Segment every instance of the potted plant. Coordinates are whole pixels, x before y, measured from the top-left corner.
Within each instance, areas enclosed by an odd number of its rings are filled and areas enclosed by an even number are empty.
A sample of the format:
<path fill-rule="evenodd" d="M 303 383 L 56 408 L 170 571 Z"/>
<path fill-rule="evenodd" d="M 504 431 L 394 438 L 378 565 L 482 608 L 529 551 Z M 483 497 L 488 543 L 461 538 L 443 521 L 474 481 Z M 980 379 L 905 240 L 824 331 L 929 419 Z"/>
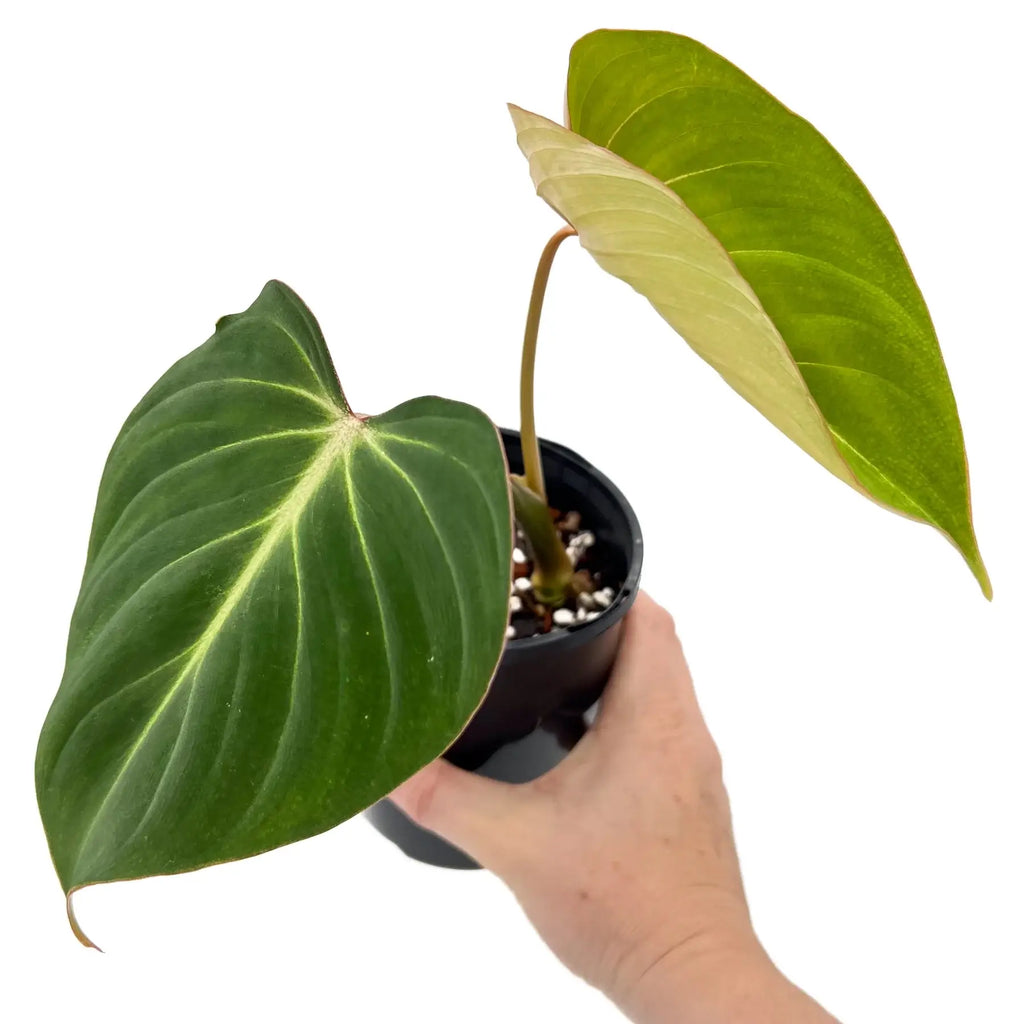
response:
<path fill-rule="evenodd" d="M 101 480 L 82 586 L 71 622 L 65 674 L 40 736 L 36 766 L 39 807 L 75 934 L 88 943 L 70 908 L 74 890 L 98 882 L 179 872 L 255 854 L 316 834 L 370 807 L 378 827 L 419 857 L 458 864 L 456 851 L 424 848 L 383 798 L 437 755 L 514 780 L 542 771 L 578 738 L 614 660 L 618 628 L 638 585 L 641 542 L 636 519 L 615 487 L 575 453 L 537 440 L 532 401 L 533 359 L 547 274 L 559 243 L 574 236 L 605 270 L 633 286 L 731 386 L 834 475 L 883 506 L 936 527 L 960 550 L 987 597 L 992 593 L 973 533 L 963 439 L 952 393 L 926 307 L 891 229 L 860 180 L 820 134 L 729 63 L 693 40 L 665 33 L 599 31 L 580 39 L 570 53 L 566 127 L 512 106 L 512 116 L 538 192 L 567 222 L 543 250 L 529 309 L 523 355 L 521 433 L 499 432 L 481 410 L 442 398 L 421 396 L 374 417 L 350 410 L 315 319 L 292 290 L 272 281 L 246 312 L 221 318 L 212 337 L 169 369 L 135 407 L 114 443 Z"/>

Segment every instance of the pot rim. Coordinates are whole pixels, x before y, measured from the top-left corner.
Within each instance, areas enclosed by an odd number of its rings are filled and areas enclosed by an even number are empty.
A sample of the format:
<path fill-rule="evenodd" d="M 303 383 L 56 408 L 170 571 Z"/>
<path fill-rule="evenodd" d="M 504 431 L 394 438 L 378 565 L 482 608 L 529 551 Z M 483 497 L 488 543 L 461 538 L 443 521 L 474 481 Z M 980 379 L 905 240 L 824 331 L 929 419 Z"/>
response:
<path fill-rule="evenodd" d="M 509 650 L 526 652 L 551 645 L 573 641 L 578 643 L 598 635 L 618 623 L 630 608 L 638 591 L 643 558 L 643 540 L 639 522 L 634 510 L 620 489 L 603 473 L 575 451 L 562 444 L 538 437 L 542 458 L 546 449 L 555 452 L 592 478 L 617 504 L 627 522 L 634 543 L 625 555 L 628 567 L 626 575 L 611 604 L 598 618 L 572 626 L 557 633 L 551 632 L 504 641 L 501 657 Z M 519 441 L 521 432 L 512 428 L 498 427 L 503 439 L 508 435 Z"/>

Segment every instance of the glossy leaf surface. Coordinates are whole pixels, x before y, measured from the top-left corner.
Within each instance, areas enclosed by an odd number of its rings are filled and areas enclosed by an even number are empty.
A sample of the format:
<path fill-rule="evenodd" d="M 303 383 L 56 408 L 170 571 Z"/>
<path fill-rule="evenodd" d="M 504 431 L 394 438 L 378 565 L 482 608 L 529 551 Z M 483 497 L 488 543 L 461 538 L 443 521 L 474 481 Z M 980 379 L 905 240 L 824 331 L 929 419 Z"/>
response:
<path fill-rule="evenodd" d="M 297 295 L 272 281 L 247 312 L 221 320 L 213 337 L 170 369 L 131 414 L 111 451 L 101 482 L 83 582 L 71 624 L 65 675 L 40 737 L 36 788 L 54 862 L 66 892 L 94 882 L 183 871 L 250 855 L 324 831 L 366 807 L 443 751 L 462 729 L 482 698 L 503 648 L 512 541 L 507 471 L 498 432 L 478 409 L 437 398 L 415 399 L 372 419 L 354 415 L 347 406 L 318 326 Z"/>
<path fill-rule="evenodd" d="M 957 410 L 929 314 L 891 228 L 862 183 L 824 137 L 728 62 L 693 40 L 667 33 L 600 31 L 580 39 L 571 54 L 567 99 L 570 133 L 513 110 L 539 192 L 580 231 L 581 242 L 602 266 L 634 286 L 738 392 L 832 472 L 896 511 L 936 526 L 959 548 L 987 595 L 991 591 L 973 533 L 963 441 Z"/>

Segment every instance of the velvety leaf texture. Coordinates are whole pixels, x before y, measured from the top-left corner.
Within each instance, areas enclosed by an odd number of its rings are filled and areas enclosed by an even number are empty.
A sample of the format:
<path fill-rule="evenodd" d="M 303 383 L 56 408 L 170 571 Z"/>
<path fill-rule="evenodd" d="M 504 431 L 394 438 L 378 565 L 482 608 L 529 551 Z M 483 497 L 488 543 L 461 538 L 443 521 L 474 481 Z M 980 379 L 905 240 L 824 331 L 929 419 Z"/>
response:
<path fill-rule="evenodd" d="M 39 740 L 36 771 L 38 800 L 58 875 L 67 893 L 89 883 L 183 871 L 248 856 L 324 831 L 370 805 L 444 750 L 461 730 L 483 697 L 503 647 L 512 541 L 507 471 L 498 431 L 478 409 L 437 398 L 418 398 L 370 419 L 349 411 L 316 321 L 291 289 L 272 281 L 246 313 L 222 318 L 212 339 L 173 366 L 133 411 L 112 448 L 100 486 L 86 568 L 71 624 L 65 674 Z"/>
<path fill-rule="evenodd" d="M 935 526 L 959 548 L 988 597 L 992 593 L 973 532 L 963 440 L 956 405 L 928 312 L 891 227 L 862 183 L 822 135 L 734 66 L 692 39 L 660 32 L 598 31 L 579 40 L 572 50 L 567 90 L 568 134 L 594 144 L 583 154 L 575 141 L 527 141 L 519 117 L 520 143 L 531 159 L 539 192 L 579 230 L 582 244 L 608 269 L 640 291 L 739 392 L 830 470 L 892 509 Z M 747 306 L 734 274 L 738 274 L 789 357 L 765 369 L 771 344 L 764 324 Z M 623 166 L 597 168 L 603 153 L 649 174 L 646 188 L 622 194 Z M 733 269 L 722 269 L 685 214 L 699 221 Z M 722 320 L 707 300 L 733 284 L 733 307 Z M 826 426 L 834 455 L 826 454 L 805 402 L 809 398 Z M 670 190 L 681 202 L 669 212 L 663 192 Z M 675 288 L 667 260 L 677 263 Z"/>

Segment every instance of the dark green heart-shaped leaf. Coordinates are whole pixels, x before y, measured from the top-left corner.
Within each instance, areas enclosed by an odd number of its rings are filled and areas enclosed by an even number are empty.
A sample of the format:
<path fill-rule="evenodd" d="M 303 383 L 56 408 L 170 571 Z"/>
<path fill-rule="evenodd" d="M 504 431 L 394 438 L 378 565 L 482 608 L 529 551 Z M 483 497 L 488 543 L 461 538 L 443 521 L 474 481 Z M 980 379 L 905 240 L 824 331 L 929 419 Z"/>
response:
<path fill-rule="evenodd" d="M 43 728 L 37 755 L 37 795 L 57 873 L 68 895 L 89 883 L 184 871 L 257 853 L 324 831 L 371 804 L 448 747 L 481 701 L 503 647 L 512 547 L 509 484 L 499 434 L 478 409 L 437 398 L 419 398 L 371 419 L 350 412 L 316 322 L 294 292 L 272 281 L 247 312 L 221 320 L 213 337 L 170 369 L 133 411 L 112 448 L 101 483 L 82 587 L 72 619 L 64 679 Z"/>
<path fill-rule="evenodd" d="M 582 245 L 608 270 L 634 286 L 739 393 L 836 475 L 892 509 L 935 526 L 959 548 L 988 596 L 992 593 L 973 533 L 962 433 L 954 399 L 929 315 L 889 224 L 855 174 L 822 136 L 727 61 L 692 40 L 667 33 L 599 31 L 576 42 L 571 55 L 566 103 L 571 132 L 517 109 L 512 109 L 539 193 L 577 228 Z"/>

